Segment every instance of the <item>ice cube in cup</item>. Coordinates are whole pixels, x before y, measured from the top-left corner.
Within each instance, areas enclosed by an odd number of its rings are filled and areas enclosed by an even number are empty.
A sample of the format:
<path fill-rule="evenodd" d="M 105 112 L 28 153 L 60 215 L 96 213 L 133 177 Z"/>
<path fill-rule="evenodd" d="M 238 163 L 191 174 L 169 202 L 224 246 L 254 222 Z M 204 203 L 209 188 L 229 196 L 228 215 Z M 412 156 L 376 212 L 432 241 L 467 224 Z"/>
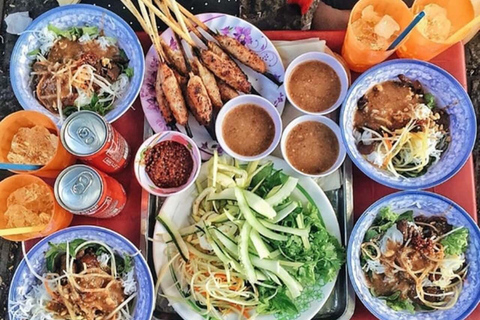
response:
<path fill-rule="evenodd" d="M 444 41 L 449 37 L 452 25 L 450 21 L 447 16 L 447 10 L 439 5 L 433 3 L 425 6 L 423 10 L 425 13 L 425 17 L 420 21 L 418 25 L 418 29 L 424 36 L 430 40 L 435 41 Z"/>
<path fill-rule="evenodd" d="M 381 20 L 375 25 L 374 30 L 374 32 L 380 37 L 382 37 L 386 39 L 389 39 L 400 30 L 400 26 L 399 25 L 391 16 L 387 15 L 386 15 L 381 18 Z"/>

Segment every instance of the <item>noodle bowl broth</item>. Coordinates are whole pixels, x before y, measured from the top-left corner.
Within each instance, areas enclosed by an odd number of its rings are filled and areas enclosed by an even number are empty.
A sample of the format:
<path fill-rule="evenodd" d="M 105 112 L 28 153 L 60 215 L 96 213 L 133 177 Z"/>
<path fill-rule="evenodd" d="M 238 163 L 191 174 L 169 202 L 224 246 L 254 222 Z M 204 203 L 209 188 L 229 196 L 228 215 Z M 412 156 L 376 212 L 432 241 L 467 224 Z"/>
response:
<path fill-rule="evenodd" d="M 153 282 L 145 261 L 141 256 L 136 254 L 137 249 L 123 237 L 111 231 L 99 227 L 82 226 L 65 229 L 44 239 L 31 250 L 17 270 L 13 279 L 9 297 L 9 311 L 11 320 L 38 319 L 72 319 L 93 320 L 100 319 L 129 320 L 144 319 L 153 313 Z"/>
<path fill-rule="evenodd" d="M 374 85 L 358 100 L 354 118 L 354 134 L 358 151 L 369 162 L 377 167 L 388 171 L 396 177 L 414 178 L 424 175 L 430 167 L 438 162 L 450 143 L 450 121 L 448 113 L 437 105 L 437 100 L 435 96 L 425 90 L 419 80 L 411 80 L 404 75 L 400 74 L 397 79 L 385 81 Z"/>
<path fill-rule="evenodd" d="M 465 256 L 469 234 L 468 229 L 450 224 L 445 217 L 440 215 L 434 216 L 424 216 L 420 210 L 415 212 L 411 210 L 394 212 L 388 207 L 382 207 L 379 214 L 365 234 L 360 253 L 361 266 L 365 276 L 365 281 L 372 295 L 386 301 L 387 306 L 395 310 L 405 310 L 410 312 L 426 310 L 443 310 L 452 308 L 459 298 L 462 288 L 464 279 L 468 272 L 468 262 Z"/>

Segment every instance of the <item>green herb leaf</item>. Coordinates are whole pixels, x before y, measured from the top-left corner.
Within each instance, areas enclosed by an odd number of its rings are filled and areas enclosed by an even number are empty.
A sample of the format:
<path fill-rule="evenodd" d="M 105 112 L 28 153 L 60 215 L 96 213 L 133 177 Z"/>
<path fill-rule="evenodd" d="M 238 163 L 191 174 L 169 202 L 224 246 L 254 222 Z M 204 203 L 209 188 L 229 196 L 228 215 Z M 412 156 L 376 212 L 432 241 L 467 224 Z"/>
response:
<path fill-rule="evenodd" d="M 71 35 L 69 31 L 70 30 L 64 30 L 57 27 L 51 24 L 50 23 L 47 27 L 47 29 L 55 34 L 55 35 L 63 37 L 70 39 L 71 39 Z"/>
<path fill-rule="evenodd" d="M 415 308 L 412 302 L 408 299 L 404 300 L 398 299 L 394 301 L 391 301 L 387 300 L 386 303 L 390 308 L 396 311 L 406 311 L 414 314 Z"/>
<path fill-rule="evenodd" d="M 398 215 L 394 212 L 392 211 L 390 207 L 386 206 L 381 208 L 379 214 L 378 218 L 376 220 L 375 225 L 377 225 L 380 233 L 381 233 L 387 230 L 397 221 Z"/>
<path fill-rule="evenodd" d="M 134 74 L 134 69 L 131 67 L 129 67 L 125 69 L 124 72 L 129 78 L 132 78 Z"/>
<path fill-rule="evenodd" d="M 379 234 L 375 229 L 371 228 L 369 229 L 368 229 L 365 235 L 364 241 L 368 241 L 367 242 L 379 235 Z"/>
<path fill-rule="evenodd" d="M 31 51 L 26 54 L 29 56 L 36 56 L 41 52 L 39 48 L 36 49 Z"/>
<path fill-rule="evenodd" d="M 465 252 L 467 248 L 468 244 L 468 240 L 469 232 L 467 228 L 463 227 L 463 228 L 457 230 L 450 234 L 440 241 L 445 248 L 445 253 L 448 255 L 458 255 Z"/>
<path fill-rule="evenodd" d="M 432 109 L 436 107 L 436 104 L 434 96 L 430 93 L 425 93 L 423 96 L 425 103 L 430 109 Z"/>
<path fill-rule="evenodd" d="M 265 167 L 261 170 L 254 176 L 253 177 L 250 186 L 253 187 L 254 187 L 263 180 L 267 178 L 267 177 L 271 175 L 273 168 L 273 163 Z"/>
<path fill-rule="evenodd" d="M 57 244 L 49 243 L 50 249 L 45 253 L 46 265 L 48 272 L 55 272 L 56 267 L 58 260 L 62 255 L 66 254 L 67 243 L 63 243 Z M 81 244 L 86 241 L 82 239 L 76 239 L 68 243 L 70 244 L 68 245 L 69 249 L 69 256 L 75 256 L 75 251 Z"/>
<path fill-rule="evenodd" d="M 381 296 L 378 298 L 383 299 L 389 301 L 394 301 L 398 299 L 401 293 L 401 291 L 396 291 L 395 293 L 389 296 Z"/>
<path fill-rule="evenodd" d="M 91 37 L 94 36 L 98 35 L 98 27 L 94 26 L 89 26 L 91 27 L 86 26 L 84 27 L 82 27 L 81 30 L 82 35 L 87 34 Z"/>
<path fill-rule="evenodd" d="M 413 216 L 413 210 L 410 210 L 406 211 L 398 216 L 397 221 L 406 220 L 412 222 L 414 221 Z"/>
<path fill-rule="evenodd" d="M 259 295 L 259 299 L 261 303 L 257 308 L 256 312 L 263 314 L 284 313 L 290 315 L 294 315 L 298 313 L 298 309 L 295 304 L 287 295 L 285 291 L 286 289 L 282 286 L 275 295 L 275 289 L 269 288 L 262 286 L 258 286 Z M 274 282 L 268 283 L 274 285 Z"/>

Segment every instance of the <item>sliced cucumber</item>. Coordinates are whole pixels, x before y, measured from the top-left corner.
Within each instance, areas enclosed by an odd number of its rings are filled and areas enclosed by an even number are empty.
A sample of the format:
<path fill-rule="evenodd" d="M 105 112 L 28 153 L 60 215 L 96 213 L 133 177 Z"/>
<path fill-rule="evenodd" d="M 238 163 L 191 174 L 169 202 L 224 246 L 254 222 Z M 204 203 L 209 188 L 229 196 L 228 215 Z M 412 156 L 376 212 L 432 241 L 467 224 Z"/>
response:
<path fill-rule="evenodd" d="M 297 235 L 301 237 L 305 236 L 308 237 L 310 231 L 309 228 L 304 228 L 302 229 L 287 227 L 275 224 L 262 219 L 263 220 L 259 220 L 260 223 L 267 228 L 275 231 L 293 234 L 293 235 Z"/>
<path fill-rule="evenodd" d="M 180 254 L 185 261 L 188 261 L 189 253 L 188 247 L 182 238 L 180 234 L 168 217 L 164 215 L 158 215 L 156 218 L 164 227 L 171 237 L 173 242 L 177 248 Z"/>
<path fill-rule="evenodd" d="M 272 222 L 277 223 L 283 220 L 284 219 L 298 207 L 298 202 L 294 201 L 279 211 L 276 216 L 272 221 Z"/>
<path fill-rule="evenodd" d="M 247 221 L 243 226 L 240 233 L 240 239 L 238 247 L 238 254 L 242 265 L 245 271 L 246 276 L 250 283 L 256 283 L 257 281 L 256 274 L 253 266 L 250 260 L 250 257 L 248 247 L 250 235 L 252 228 Z"/>
<path fill-rule="evenodd" d="M 299 228 L 304 229 L 305 227 L 303 214 L 301 213 L 297 215 L 296 220 L 297 224 Z M 307 236 L 303 235 L 305 236 L 301 236 L 302 241 L 305 248 L 305 249 L 309 249 L 310 247 L 310 243 L 308 239 L 308 234 Z"/>
<path fill-rule="evenodd" d="M 208 195 L 207 201 L 226 200 L 236 200 L 235 193 L 235 189 L 233 188 L 227 188 L 219 193 L 215 193 L 209 196 Z"/>
<path fill-rule="evenodd" d="M 220 172 L 217 172 L 216 182 L 217 182 L 222 186 L 228 188 L 234 187 L 236 184 L 234 180 L 230 177 L 227 175 Z M 214 184 L 215 186 L 215 183 Z"/>
<path fill-rule="evenodd" d="M 265 243 L 262 239 L 258 232 L 256 230 L 252 230 L 250 234 L 250 238 L 256 251 L 261 259 L 269 257 L 270 253 Z"/>
<path fill-rule="evenodd" d="M 249 206 L 258 213 L 270 219 L 271 219 L 275 218 L 277 214 L 275 210 L 274 210 L 272 206 L 259 196 L 252 192 L 245 190 L 243 192 Z"/>
<path fill-rule="evenodd" d="M 244 190 L 243 192 L 245 197 L 248 204 L 252 209 L 270 219 L 274 219 L 277 214 L 275 210 L 263 199 L 259 196 L 249 191 Z M 233 188 L 228 188 L 219 193 L 213 194 L 208 197 L 206 201 L 227 200 L 236 200 L 235 189 Z"/>
<path fill-rule="evenodd" d="M 267 228 L 262 224 L 260 222 L 255 216 L 248 205 L 243 192 L 239 187 L 235 188 L 235 193 L 240 210 L 248 222 L 254 229 L 265 237 L 273 240 L 284 241 L 288 240 L 288 237 L 279 234 L 272 231 Z"/>
<path fill-rule="evenodd" d="M 298 179 L 292 177 L 288 177 L 287 181 L 283 185 L 277 192 L 269 197 L 267 197 L 266 201 L 272 206 L 274 206 L 280 203 L 288 197 L 289 197 L 297 185 L 298 181 Z"/>

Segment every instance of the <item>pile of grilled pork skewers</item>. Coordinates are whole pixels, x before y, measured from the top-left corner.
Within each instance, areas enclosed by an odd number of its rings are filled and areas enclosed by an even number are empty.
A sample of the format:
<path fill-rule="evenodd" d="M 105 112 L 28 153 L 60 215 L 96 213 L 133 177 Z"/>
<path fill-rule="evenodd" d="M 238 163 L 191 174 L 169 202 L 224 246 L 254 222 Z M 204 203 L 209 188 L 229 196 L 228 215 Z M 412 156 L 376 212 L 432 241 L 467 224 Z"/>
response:
<path fill-rule="evenodd" d="M 188 109 L 192 113 L 199 124 L 205 126 L 210 135 L 215 139 L 214 120 L 216 115 L 224 103 L 242 93 L 249 93 L 258 94 L 249 81 L 247 76 L 238 65 L 234 58 L 253 70 L 262 74 L 280 87 L 281 83 L 267 71 L 266 64 L 258 55 L 235 39 L 228 36 L 216 33 L 191 13 L 173 0 L 138 0 L 139 11 L 131 0 L 120 0 L 130 10 L 150 37 L 160 59 L 155 87 L 156 97 L 160 112 L 170 128 L 176 129 L 175 123 L 184 126 L 188 135 L 192 136 L 188 123 Z M 156 18 L 157 17 L 173 30 L 174 38 L 178 45 L 178 50 L 173 49 L 158 34 Z M 189 32 L 192 32 L 203 44 L 204 48 L 197 46 Z M 187 54 L 184 47 L 184 42 L 190 47 L 191 59 Z M 207 33 L 214 40 L 209 40 L 202 31 Z"/>

